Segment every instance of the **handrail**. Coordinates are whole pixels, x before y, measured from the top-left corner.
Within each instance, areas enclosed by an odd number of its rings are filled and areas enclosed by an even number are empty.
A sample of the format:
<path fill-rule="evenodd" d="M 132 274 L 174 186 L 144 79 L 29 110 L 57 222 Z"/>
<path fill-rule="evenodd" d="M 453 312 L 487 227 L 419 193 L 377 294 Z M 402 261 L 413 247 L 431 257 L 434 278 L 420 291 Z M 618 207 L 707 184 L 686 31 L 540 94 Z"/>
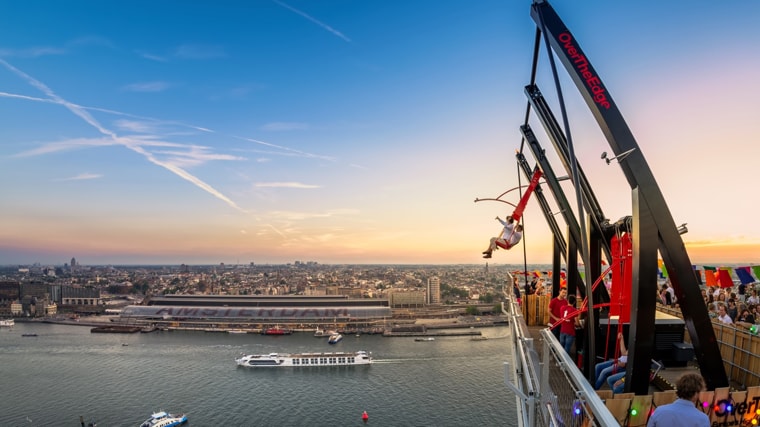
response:
<path fill-rule="evenodd" d="M 540 330 L 541 339 L 544 343 L 542 359 L 537 365 L 532 358 L 534 339 L 529 334 L 520 305 L 506 288 L 504 294 L 505 300 L 502 304 L 502 312 L 508 316 L 511 334 L 513 363 L 505 363 L 505 383 L 516 395 L 518 422 L 519 427 L 554 426 L 564 424 L 557 415 L 563 403 L 557 403 L 548 380 L 550 365 L 555 364 L 559 366 L 567 380 L 567 388 L 563 385 L 563 393 L 572 390 L 571 398 L 584 408 L 584 416 L 595 426 L 612 426 L 619 425 L 602 400 L 548 328 Z M 565 400 L 565 410 L 567 410 L 567 400 Z"/>

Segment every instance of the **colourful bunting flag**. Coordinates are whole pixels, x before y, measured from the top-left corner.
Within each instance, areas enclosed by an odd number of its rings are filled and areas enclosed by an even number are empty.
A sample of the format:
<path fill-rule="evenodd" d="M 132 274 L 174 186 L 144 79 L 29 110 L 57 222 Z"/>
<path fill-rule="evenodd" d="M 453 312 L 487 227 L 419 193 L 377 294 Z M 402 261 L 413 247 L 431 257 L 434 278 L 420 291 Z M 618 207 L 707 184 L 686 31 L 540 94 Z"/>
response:
<path fill-rule="evenodd" d="M 730 276 L 729 271 L 726 269 L 719 269 L 718 272 L 717 278 L 721 288 L 729 288 L 733 286 L 733 281 Z"/>
<path fill-rule="evenodd" d="M 752 276 L 750 272 L 750 267 L 738 267 L 734 270 L 741 283 L 746 285 L 752 283 L 756 281 Z"/>
<path fill-rule="evenodd" d="M 709 287 L 714 287 L 718 286 L 717 279 L 715 274 L 715 270 L 707 269 L 705 269 L 706 286 Z"/>

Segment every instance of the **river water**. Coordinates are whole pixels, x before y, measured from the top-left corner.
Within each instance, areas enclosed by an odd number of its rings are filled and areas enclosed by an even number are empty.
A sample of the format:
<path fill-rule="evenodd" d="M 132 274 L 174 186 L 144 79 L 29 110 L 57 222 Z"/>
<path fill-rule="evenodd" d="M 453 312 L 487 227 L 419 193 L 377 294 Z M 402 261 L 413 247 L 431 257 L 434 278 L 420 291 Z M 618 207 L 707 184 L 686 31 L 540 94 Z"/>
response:
<path fill-rule="evenodd" d="M 190 427 L 217 426 L 364 426 L 360 416 L 364 410 L 369 414 L 368 426 L 516 426 L 515 397 L 504 383 L 504 363 L 511 360 L 509 327 L 481 328 L 488 341 L 471 341 L 469 337 L 438 337 L 432 342 L 415 342 L 413 338 L 387 338 L 377 335 L 347 336 L 336 346 L 306 333 L 284 336 L 191 332 L 158 332 L 143 334 L 92 334 L 89 327 L 30 323 L 17 323 L 13 329 L 0 328 L 0 426 L 80 426 L 80 417 L 101 427 L 116 426 L 137 426 L 156 410 L 188 413 Z M 376 362 L 370 366 L 311 368 L 280 368 L 258 369 L 238 367 L 233 360 L 243 353 L 349 351 L 370 350 Z M 38 334 L 23 338 L 22 334 Z"/>

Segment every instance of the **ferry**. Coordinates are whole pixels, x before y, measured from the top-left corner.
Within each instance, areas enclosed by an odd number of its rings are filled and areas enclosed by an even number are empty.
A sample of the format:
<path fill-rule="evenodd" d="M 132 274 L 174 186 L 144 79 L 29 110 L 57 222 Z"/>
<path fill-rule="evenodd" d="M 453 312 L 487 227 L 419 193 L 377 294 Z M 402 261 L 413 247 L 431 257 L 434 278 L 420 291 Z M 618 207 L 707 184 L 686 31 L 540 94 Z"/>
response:
<path fill-rule="evenodd" d="M 286 328 L 282 328 L 278 326 L 264 329 L 262 332 L 263 335 L 288 335 L 293 334 L 291 330 Z"/>
<path fill-rule="evenodd" d="M 4 320 L 0 320 L 0 327 L 12 327 L 16 324 L 15 323 L 14 319 L 6 319 Z"/>
<path fill-rule="evenodd" d="M 143 422 L 139 427 L 170 427 L 182 425 L 188 421 L 186 414 L 175 415 L 168 413 L 164 411 L 160 411 L 152 414 L 150 418 Z"/>
<path fill-rule="evenodd" d="M 365 351 L 358 351 L 354 352 L 307 353 L 280 354 L 278 353 L 272 353 L 264 355 L 246 355 L 235 360 L 239 366 L 250 367 L 278 367 L 285 366 L 289 367 L 302 366 L 341 366 L 368 365 L 372 363 L 372 359 L 371 354 Z"/>

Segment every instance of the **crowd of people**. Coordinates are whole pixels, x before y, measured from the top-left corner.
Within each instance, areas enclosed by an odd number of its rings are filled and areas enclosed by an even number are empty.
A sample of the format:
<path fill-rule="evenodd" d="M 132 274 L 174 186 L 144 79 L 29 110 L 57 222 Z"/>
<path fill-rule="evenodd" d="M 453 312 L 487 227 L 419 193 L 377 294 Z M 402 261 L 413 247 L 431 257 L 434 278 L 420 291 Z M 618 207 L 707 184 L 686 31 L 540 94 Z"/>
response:
<path fill-rule="evenodd" d="M 701 289 L 702 297 L 708 309 L 708 313 L 711 318 L 726 324 L 731 324 L 740 327 L 749 328 L 760 322 L 760 297 L 757 289 L 751 288 L 744 284 L 728 288 L 710 287 Z M 677 307 L 678 303 L 671 284 L 667 281 L 658 292 L 657 302 L 668 307 Z"/>

